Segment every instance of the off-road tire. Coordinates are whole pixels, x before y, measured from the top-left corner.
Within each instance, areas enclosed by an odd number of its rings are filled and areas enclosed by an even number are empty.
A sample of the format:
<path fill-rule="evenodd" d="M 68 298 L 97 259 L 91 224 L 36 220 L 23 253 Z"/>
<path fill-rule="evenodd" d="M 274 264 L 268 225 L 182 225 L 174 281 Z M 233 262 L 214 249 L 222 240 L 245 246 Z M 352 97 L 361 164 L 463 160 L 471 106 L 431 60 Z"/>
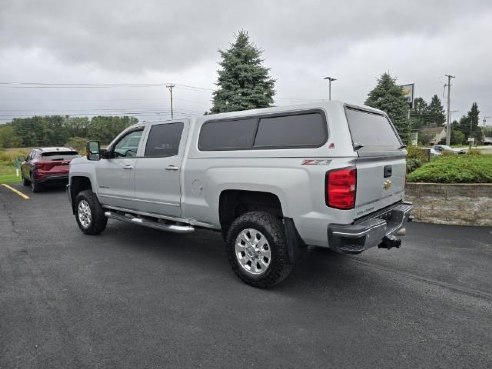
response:
<path fill-rule="evenodd" d="M 79 227 L 84 234 L 91 235 L 97 235 L 106 229 L 108 218 L 104 215 L 104 211 L 95 194 L 90 189 L 79 192 L 75 199 L 75 217 Z M 82 209 L 86 209 L 85 213 Z M 87 207 L 89 212 L 87 214 Z M 87 217 L 88 214 L 90 218 Z"/>
<path fill-rule="evenodd" d="M 235 219 L 227 232 L 226 243 L 226 254 L 233 270 L 242 281 L 254 287 L 261 288 L 269 288 L 283 281 L 291 272 L 293 267 L 288 254 L 288 249 L 285 234 L 281 220 L 269 213 L 260 211 L 252 211 L 244 214 Z M 267 239 L 271 252 L 271 260 L 270 264 L 264 273 L 260 275 L 254 275 L 246 271 L 240 264 L 236 255 L 235 243 L 238 236 L 242 231 L 247 229 L 252 229 L 261 232 Z"/>

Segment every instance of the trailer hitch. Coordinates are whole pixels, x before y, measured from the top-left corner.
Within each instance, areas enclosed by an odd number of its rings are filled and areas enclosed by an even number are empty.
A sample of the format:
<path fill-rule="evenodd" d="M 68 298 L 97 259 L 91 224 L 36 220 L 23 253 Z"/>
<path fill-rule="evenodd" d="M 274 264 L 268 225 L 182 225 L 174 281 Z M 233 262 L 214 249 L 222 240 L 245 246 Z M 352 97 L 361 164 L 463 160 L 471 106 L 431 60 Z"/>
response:
<path fill-rule="evenodd" d="M 384 237 L 382 241 L 378 246 L 378 248 L 381 248 L 390 249 L 394 247 L 399 248 L 401 245 L 401 239 L 398 238 L 392 235 L 388 235 Z"/>

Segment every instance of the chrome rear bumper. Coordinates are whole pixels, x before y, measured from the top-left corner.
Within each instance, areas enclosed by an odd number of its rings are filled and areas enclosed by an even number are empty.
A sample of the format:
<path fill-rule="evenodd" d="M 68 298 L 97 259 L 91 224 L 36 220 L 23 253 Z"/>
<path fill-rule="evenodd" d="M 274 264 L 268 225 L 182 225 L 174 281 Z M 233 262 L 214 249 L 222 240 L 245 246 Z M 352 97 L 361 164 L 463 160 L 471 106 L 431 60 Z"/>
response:
<path fill-rule="evenodd" d="M 384 248 L 392 248 L 387 245 L 396 245 L 394 247 L 399 247 L 399 242 L 396 242 L 395 233 L 397 236 L 399 231 L 411 220 L 410 216 L 410 212 L 413 207 L 411 203 L 403 202 L 372 218 L 371 217 L 355 224 L 346 225 L 332 224 L 328 225 L 328 235 L 329 247 L 334 250 L 344 253 L 356 254 L 376 246 L 380 246 Z"/>

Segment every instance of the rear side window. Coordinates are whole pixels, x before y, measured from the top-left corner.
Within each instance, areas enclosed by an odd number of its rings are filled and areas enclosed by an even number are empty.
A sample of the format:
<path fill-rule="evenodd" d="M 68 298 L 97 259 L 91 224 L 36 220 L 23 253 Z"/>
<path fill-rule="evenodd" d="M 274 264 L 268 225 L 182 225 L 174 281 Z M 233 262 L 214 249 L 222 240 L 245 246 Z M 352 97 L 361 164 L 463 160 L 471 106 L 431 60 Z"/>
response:
<path fill-rule="evenodd" d="M 177 155 L 184 125 L 181 121 L 178 123 L 172 123 L 156 125 L 152 126 L 150 131 L 145 150 L 144 157 L 168 157 Z"/>
<path fill-rule="evenodd" d="M 325 143 L 328 135 L 326 121 L 323 114 L 319 112 L 308 112 L 310 113 L 258 117 L 235 120 L 224 120 L 207 122 L 202 126 L 199 139 L 199 150 L 206 151 L 237 150 L 259 149 L 318 147 Z"/>
<path fill-rule="evenodd" d="M 325 143 L 327 139 L 327 130 L 325 121 L 320 113 L 312 113 L 310 114 L 304 114 L 264 118 L 260 118 L 258 130 L 255 141 L 254 146 L 259 148 L 278 147 L 318 147 Z"/>
<path fill-rule="evenodd" d="M 252 119 L 226 120 L 207 122 L 202 126 L 199 139 L 199 149 L 204 151 L 225 150 L 234 150 L 247 149 L 252 146 L 257 126 L 257 118 Z"/>
<path fill-rule="evenodd" d="M 392 149 L 396 150 L 402 145 L 397 134 L 387 117 L 383 115 L 366 111 L 350 108 L 346 108 L 346 115 L 352 138 L 353 144 L 364 145 L 359 151 L 370 151 L 377 150 L 382 148 L 387 149 Z"/>

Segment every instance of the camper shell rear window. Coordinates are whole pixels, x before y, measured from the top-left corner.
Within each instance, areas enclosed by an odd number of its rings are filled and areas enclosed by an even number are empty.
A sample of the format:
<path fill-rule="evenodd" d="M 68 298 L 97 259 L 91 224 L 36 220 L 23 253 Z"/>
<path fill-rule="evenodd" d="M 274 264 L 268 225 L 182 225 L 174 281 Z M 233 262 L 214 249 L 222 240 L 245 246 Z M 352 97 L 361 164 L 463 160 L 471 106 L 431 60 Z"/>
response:
<path fill-rule="evenodd" d="M 397 150 L 402 147 L 402 142 L 399 137 L 397 132 L 390 120 L 384 115 L 379 113 L 350 107 L 346 107 L 345 111 L 348 124 L 352 137 L 354 148 L 358 146 L 363 146 L 357 151 L 361 152 L 368 151 L 393 150 Z"/>

